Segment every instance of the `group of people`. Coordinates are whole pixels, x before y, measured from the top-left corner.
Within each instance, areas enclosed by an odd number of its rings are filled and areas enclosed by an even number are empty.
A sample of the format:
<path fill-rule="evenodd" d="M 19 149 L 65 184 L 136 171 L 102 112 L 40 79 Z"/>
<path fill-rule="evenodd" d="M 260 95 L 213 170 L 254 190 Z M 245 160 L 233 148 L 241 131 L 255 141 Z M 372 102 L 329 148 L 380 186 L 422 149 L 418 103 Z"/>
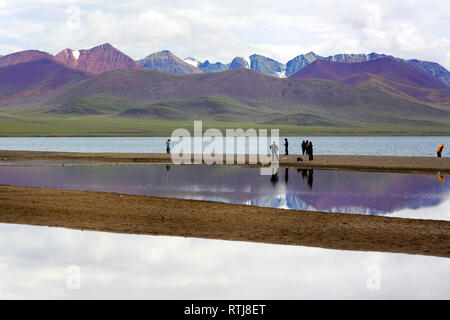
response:
<path fill-rule="evenodd" d="M 309 160 L 313 160 L 313 147 L 312 142 L 304 139 L 301 145 L 302 150 L 302 154 L 305 155 L 305 153 L 309 156 Z M 276 159 L 279 160 L 278 155 L 278 146 L 274 140 L 270 147 L 272 154 L 272 160 Z M 289 156 L 289 151 L 288 146 L 289 148 L 289 143 L 287 138 L 285 138 L 284 146 L 285 148 L 285 156 Z"/>
<path fill-rule="evenodd" d="M 303 140 L 301 147 L 302 149 L 302 154 L 305 155 L 305 154 L 309 156 L 309 160 L 313 160 L 313 147 L 312 142 L 307 140 Z"/>

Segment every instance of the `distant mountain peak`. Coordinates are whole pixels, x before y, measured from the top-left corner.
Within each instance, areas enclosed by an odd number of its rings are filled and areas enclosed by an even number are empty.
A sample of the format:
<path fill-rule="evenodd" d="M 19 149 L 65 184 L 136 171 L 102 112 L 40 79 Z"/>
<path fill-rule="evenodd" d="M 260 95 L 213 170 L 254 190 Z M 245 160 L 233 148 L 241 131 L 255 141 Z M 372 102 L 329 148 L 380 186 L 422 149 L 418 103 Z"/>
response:
<path fill-rule="evenodd" d="M 0 67 L 3 67 L 32 61 L 41 59 L 46 58 L 52 59 L 53 57 L 51 54 L 37 50 L 25 50 L 27 51 L 22 51 L 14 53 L 4 56 L 0 57 Z"/>
<path fill-rule="evenodd" d="M 88 49 L 78 50 L 66 49 L 55 55 L 55 60 L 56 60 L 78 70 L 94 73 L 99 73 L 124 68 L 131 68 L 142 69 L 142 67 L 132 59 L 108 43 L 107 43 Z"/>
<path fill-rule="evenodd" d="M 229 69 L 246 68 L 248 69 L 250 67 L 247 61 L 242 57 L 235 57 L 232 61 L 229 67 Z"/>
<path fill-rule="evenodd" d="M 257 71 L 270 75 L 279 77 L 283 77 L 285 68 L 285 65 L 273 59 L 258 54 L 254 54 L 249 57 L 251 62 L 250 68 Z"/>
<path fill-rule="evenodd" d="M 105 49 L 108 49 L 119 50 L 114 47 L 114 46 L 109 43 L 105 43 L 94 47 L 90 49 L 87 50 Z"/>
<path fill-rule="evenodd" d="M 188 58 L 184 58 L 183 61 L 197 68 L 199 66 L 200 62 L 201 61 L 195 60 L 197 59 L 190 57 L 186 57 Z"/>
<path fill-rule="evenodd" d="M 151 70 L 160 71 L 180 73 L 201 73 L 201 71 L 194 65 L 183 60 L 175 55 L 169 50 L 161 50 L 163 51 L 155 52 L 142 59 L 137 62 L 144 67 Z"/>
<path fill-rule="evenodd" d="M 171 51 L 166 49 L 167 50 L 163 50 L 155 53 L 156 54 L 162 55 L 175 56 Z"/>

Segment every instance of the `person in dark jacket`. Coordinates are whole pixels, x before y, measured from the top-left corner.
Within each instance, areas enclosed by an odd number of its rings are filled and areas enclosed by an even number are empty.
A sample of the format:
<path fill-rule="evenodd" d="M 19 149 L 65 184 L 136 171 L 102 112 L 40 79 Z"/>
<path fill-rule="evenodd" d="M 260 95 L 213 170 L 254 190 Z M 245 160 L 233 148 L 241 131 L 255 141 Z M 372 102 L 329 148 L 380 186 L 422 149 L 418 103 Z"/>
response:
<path fill-rule="evenodd" d="M 304 155 L 306 151 L 306 144 L 305 140 L 303 140 L 301 145 L 302 151 L 302 155 Z"/>
<path fill-rule="evenodd" d="M 311 141 L 310 141 L 307 146 L 306 148 L 306 152 L 309 157 L 309 160 L 313 160 L 313 146 Z"/>
<path fill-rule="evenodd" d="M 288 139 L 287 138 L 283 139 L 285 140 L 284 147 L 285 145 L 285 154 L 287 157 L 288 153 Z"/>

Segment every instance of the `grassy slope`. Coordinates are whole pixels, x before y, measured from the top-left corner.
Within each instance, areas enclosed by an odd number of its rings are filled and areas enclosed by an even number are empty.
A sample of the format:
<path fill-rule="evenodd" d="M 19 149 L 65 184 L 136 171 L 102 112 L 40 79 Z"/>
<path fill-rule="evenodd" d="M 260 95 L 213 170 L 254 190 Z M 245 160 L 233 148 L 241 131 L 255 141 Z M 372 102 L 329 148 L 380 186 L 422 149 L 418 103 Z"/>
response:
<path fill-rule="evenodd" d="M 175 128 L 185 128 L 192 131 L 193 121 L 180 121 L 158 120 L 112 117 L 107 115 L 75 116 L 60 116 L 48 115 L 37 119 L 33 117 L 5 115 L 4 111 L 0 113 L 0 136 L 109 136 L 169 136 Z M 224 132 L 228 128 L 256 128 L 279 129 L 281 135 L 450 135 L 450 122 L 445 123 L 441 126 L 424 126 L 420 127 L 409 125 L 395 125 L 354 123 L 354 127 L 346 126 L 339 127 L 321 126 L 306 126 L 257 124 L 249 122 L 225 122 L 203 121 L 203 129 L 216 128 Z"/>
<path fill-rule="evenodd" d="M 134 70 L 120 70 L 106 73 L 70 86 L 47 97 L 38 104 L 28 104 L 0 109 L 0 136 L 24 135 L 81 136 L 97 135 L 112 136 L 119 135 L 152 136 L 169 135 L 176 128 L 192 128 L 193 120 L 204 120 L 204 128 L 280 128 L 281 134 L 292 135 L 379 135 L 450 134 L 450 108 L 445 105 L 424 104 L 403 99 L 394 91 L 387 94 L 326 80 L 303 80 L 293 79 L 288 81 L 242 71 L 236 75 L 238 81 L 249 84 L 253 89 L 250 93 L 238 86 L 234 89 L 234 84 L 221 73 L 212 76 L 207 74 L 195 75 L 196 82 L 184 82 L 187 78 L 182 76 Z M 202 95 L 202 91 L 216 90 L 217 85 L 209 86 L 210 79 L 224 88 L 228 86 L 231 93 L 241 89 L 234 97 L 214 93 L 208 96 Z M 147 85 L 149 81 L 161 86 L 159 91 Z M 253 97 L 254 91 L 263 97 L 257 101 Z M 194 90 L 200 90 L 192 97 L 188 96 Z M 175 99 L 164 98 L 172 95 L 180 97 Z"/>

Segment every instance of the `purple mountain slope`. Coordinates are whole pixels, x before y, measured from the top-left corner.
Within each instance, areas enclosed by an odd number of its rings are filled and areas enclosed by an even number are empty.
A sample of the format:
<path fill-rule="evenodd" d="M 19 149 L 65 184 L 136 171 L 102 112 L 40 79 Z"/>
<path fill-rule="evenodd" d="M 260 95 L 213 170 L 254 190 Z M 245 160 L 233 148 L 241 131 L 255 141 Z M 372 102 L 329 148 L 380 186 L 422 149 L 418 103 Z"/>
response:
<path fill-rule="evenodd" d="M 346 80 L 356 74 L 363 74 L 365 73 L 382 76 L 385 80 L 399 83 L 432 89 L 445 89 L 445 85 L 437 81 L 407 65 L 396 61 L 390 58 L 382 58 L 377 60 L 355 63 L 344 63 L 321 60 L 317 60 L 291 76 L 291 78 L 310 79 L 322 79 L 338 81 L 351 84 L 356 84 L 351 80 Z"/>
<path fill-rule="evenodd" d="M 0 68 L 4 67 L 21 63 L 25 63 L 28 62 L 45 58 L 52 59 L 52 55 L 48 53 L 36 50 L 26 50 L 28 51 L 23 51 L 14 53 L 4 56 L 0 56 Z"/>
<path fill-rule="evenodd" d="M 51 58 L 49 59 L 45 58 L 24 63 L 15 64 L 0 68 L 0 93 L 0 101 L 3 103 L 11 100 L 35 97 L 44 94 L 51 92 L 70 82 L 73 82 L 89 78 L 91 76 L 84 72 L 75 70 L 55 61 Z"/>
<path fill-rule="evenodd" d="M 416 69 L 411 66 L 388 57 L 365 62 L 349 63 L 345 63 L 322 60 L 317 60 L 302 69 L 290 77 L 292 79 L 319 79 L 336 81 L 356 86 L 362 87 L 379 92 L 387 93 L 418 101 L 443 105 L 448 105 L 450 100 L 450 92 L 445 84 Z"/>

